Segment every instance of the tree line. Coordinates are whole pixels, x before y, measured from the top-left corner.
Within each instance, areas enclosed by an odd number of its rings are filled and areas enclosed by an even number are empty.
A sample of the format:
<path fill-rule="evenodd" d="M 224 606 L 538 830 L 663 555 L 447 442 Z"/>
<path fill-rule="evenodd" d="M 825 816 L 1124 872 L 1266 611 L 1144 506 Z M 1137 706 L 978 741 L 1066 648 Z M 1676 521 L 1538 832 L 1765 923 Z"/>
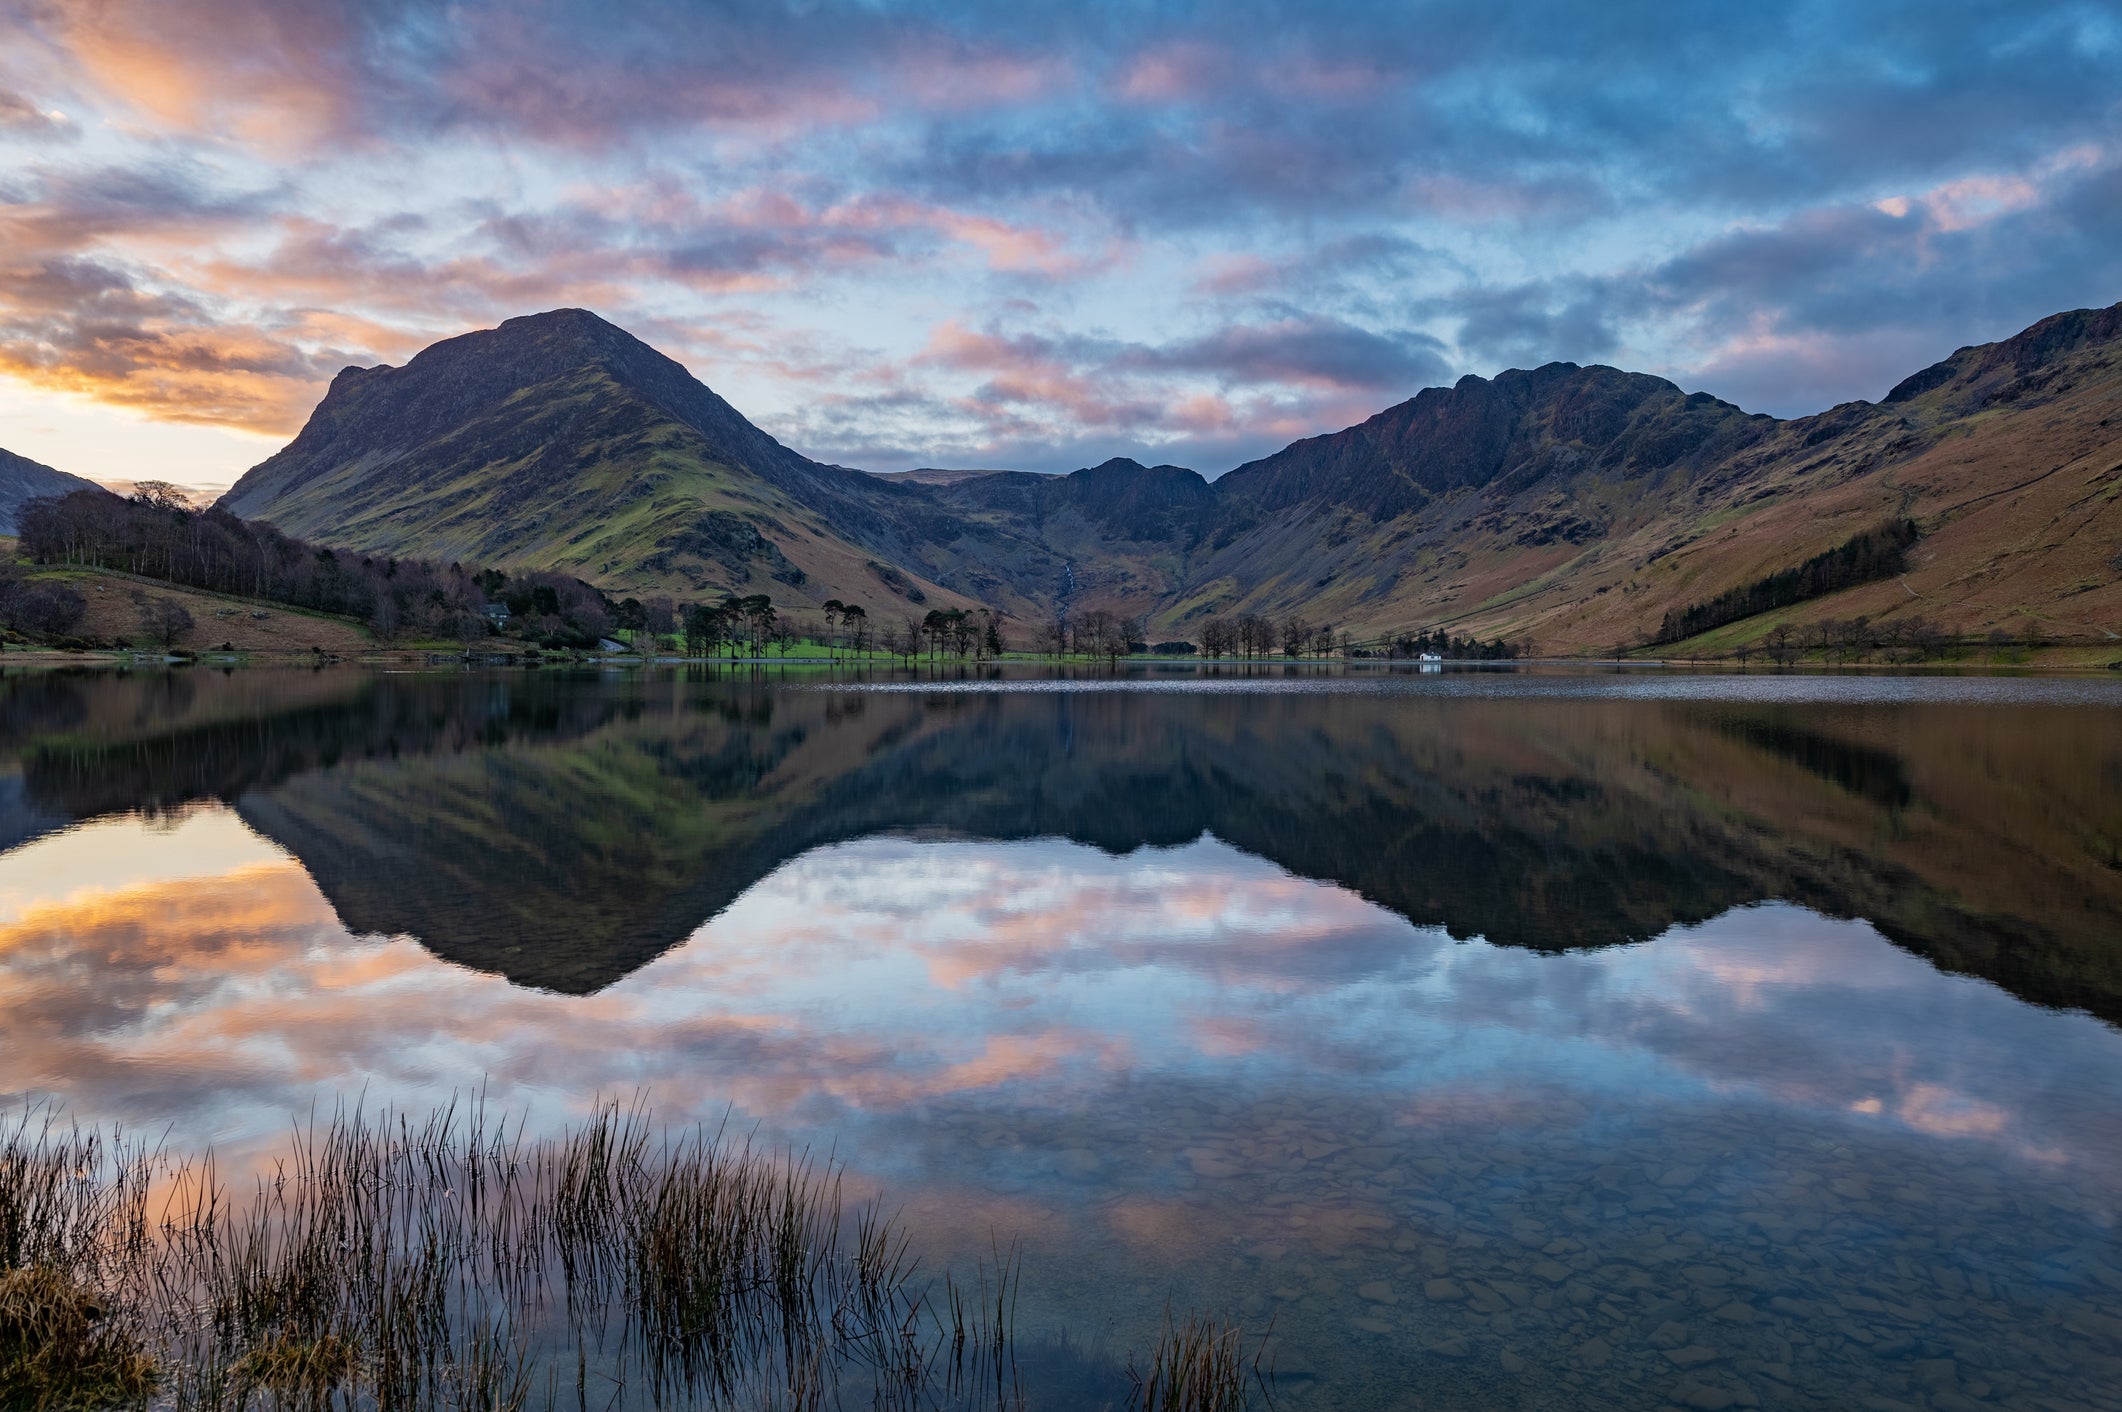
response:
<path fill-rule="evenodd" d="M 1847 541 L 1800 564 L 1727 591 L 1712 599 L 1666 612 L 1654 644 L 1678 642 L 1728 624 L 1902 572 L 1906 566 L 1906 552 L 1920 536 L 1914 521 L 1902 517 L 1860 532 Z"/>
<path fill-rule="evenodd" d="M 611 628 L 609 606 L 597 589 L 561 574 L 511 574 L 412 559 L 343 553 L 286 535 L 265 522 L 247 521 L 221 508 L 196 509 L 175 488 L 150 481 L 128 498 L 93 489 L 29 501 L 17 516 L 20 551 L 38 563 L 108 569 L 216 593 L 263 600 L 361 620 L 381 639 L 474 641 L 492 634 L 491 603 L 507 602 L 517 636 L 549 646 L 591 646 Z M 25 592 L 35 596 L 45 588 L 35 584 Z"/>

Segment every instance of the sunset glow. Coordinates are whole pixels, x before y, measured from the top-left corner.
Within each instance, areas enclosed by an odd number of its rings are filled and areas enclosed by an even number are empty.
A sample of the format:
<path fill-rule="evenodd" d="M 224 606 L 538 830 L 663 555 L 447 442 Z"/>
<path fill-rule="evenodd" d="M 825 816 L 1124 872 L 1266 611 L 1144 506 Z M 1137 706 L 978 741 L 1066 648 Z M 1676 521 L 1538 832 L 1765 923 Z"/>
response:
<path fill-rule="evenodd" d="M 13 0 L 0 9 L 0 445 L 78 474 L 223 486 L 294 432 L 340 367 L 401 361 L 434 339 L 558 305 L 588 306 L 666 350 L 788 445 L 820 459 L 882 470 L 937 464 L 1064 470 L 1122 454 L 1218 473 L 1297 437 L 1335 429 L 1458 375 L 1565 359 L 1655 370 L 1753 409 L 1790 415 L 1865 396 L 1964 343 L 2003 336 L 2057 309 L 2111 303 L 2122 286 L 2122 26 L 2110 4 L 1870 6 L 1272 5 L 1231 17 L 1174 8 L 993 10 L 954 4 L 368 4 L 331 0 Z"/>

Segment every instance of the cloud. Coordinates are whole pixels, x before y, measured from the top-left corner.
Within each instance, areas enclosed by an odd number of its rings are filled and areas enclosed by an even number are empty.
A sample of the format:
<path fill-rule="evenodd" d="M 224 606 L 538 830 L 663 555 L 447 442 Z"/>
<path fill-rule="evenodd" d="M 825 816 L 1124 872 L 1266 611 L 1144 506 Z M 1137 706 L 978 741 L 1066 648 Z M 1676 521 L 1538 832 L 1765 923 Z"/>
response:
<path fill-rule="evenodd" d="M 1367 392 L 1405 397 L 1425 385 L 1447 380 L 1451 370 L 1441 341 L 1427 334 L 1403 331 L 1380 333 L 1327 317 L 1292 317 L 1265 324 L 1230 326 L 1197 338 L 1126 353 L 1113 361 L 1121 368 L 1166 369 L 1211 373 L 1226 384 L 1266 384 Z"/>
<path fill-rule="evenodd" d="M 0 86 L 0 133 L 11 133 L 47 139 L 76 136 L 79 128 L 61 112 L 40 107 L 21 94 Z"/>
<path fill-rule="evenodd" d="M 120 252 L 128 240 L 148 248 L 179 249 L 246 224 L 260 209 L 252 200 L 215 197 L 180 176 L 107 172 L 30 174 L 29 190 L 0 210 L 0 370 L 37 386 L 78 393 L 171 420 L 291 431 L 306 413 L 317 385 L 346 361 L 346 353 L 307 337 L 299 310 L 269 322 L 235 316 L 201 291 L 160 279 L 145 262 Z"/>
<path fill-rule="evenodd" d="M 2110 1033 L 2095 1021 L 2045 1012 L 1900 952 L 1864 926 L 1777 904 L 1740 909 L 1639 945 L 1562 956 L 1459 942 L 1211 840 L 1117 856 L 1054 840 L 1005 844 L 870 838 L 794 858 L 645 970 L 592 997 L 533 992 L 434 959 L 409 938 L 349 936 L 301 867 L 254 840 L 235 840 L 240 865 L 213 867 L 233 817 L 209 808 L 150 835 L 165 866 L 115 883 L 36 896 L 0 919 L 0 1092 L 56 1097 L 85 1119 L 174 1124 L 247 1142 L 278 1142 L 289 1114 L 365 1092 L 372 1107 L 485 1084 L 499 1108 L 528 1104 L 537 1125 L 570 1119 L 615 1093 L 647 1090 L 665 1122 L 712 1121 L 727 1108 L 777 1134 L 839 1138 L 871 1171 L 929 1158 L 977 1183 L 999 1122 L 1029 1139 L 1000 1158 L 1020 1184 L 1059 1144 L 1037 1134 L 1059 1123 L 1092 1150 L 1118 1151 L 1099 1125 L 1158 1133 L 1139 1158 L 1152 1166 L 1203 1137 L 1260 1136 L 1249 1106 L 1286 1095 L 1376 1106 L 1417 1140 L 1444 1127 L 1479 1132 L 1586 1122 L 1617 1100 L 1682 1118 L 1696 1104 L 1748 1104 L 1762 1123 L 1812 1132 L 1875 1122 L 1936 1141 L 1978 1144 L 2105 1178 L 2113 1157 L 2098 1116 L 2119 1100 Z"/>
<path fill-rule="evenodd" d="M 1400 400 L 1449 372 L 1435 339 L 1410 331 L 1378 332 L 1332 318 L 1292 316 L 1262 323 L 1237 323 L 1161 344 L 1059 332 L 972 328 L 951 319 L 931 328 L 924 349 L 859 392 L 821 391 L 800 419 L 777 430 L 821 454 L 877 465 L 944 463 L 1066 470 L 1121 454 L 1198 466 L 1211 475 L 1328 425 L 1339 425 L 1370 414 L 1383 399 Z M 913 434 L 904 442 L 889 435 L 899 425 Z"/>
<path fill-rule="evenodd" d="M 1354 0 L 1266 1 L 1214 18 L 1184 8 L 992 9 L 947 0 L 593 4 L 588 0 L 0 0 L 10 38 L 0 44 L 0 372 L 166 418 L 287 431 L 341 361 L 396 360 L 437 336 L 568 303 L 680 336 L 705 376 L 742 394 L 744 410 L 825 456 L 919 462 L 975 455 L 1057 467 L 1122 451 L 1222 462 L 1357 420 L 1424 383 L 1559 358 L 1652 367 L 1767 411 L 1801 412 L 1883 388 L 1949 348 L 2122 292 L 2113 240 L 2122 32 L 2109 6 L 1966 0 L 1849 6 L 1828 26 L 1807 6 L 1434 2 L 1415 15 Z M 929 345 L 943 327 L 994 340 L 985 371 Z"/>

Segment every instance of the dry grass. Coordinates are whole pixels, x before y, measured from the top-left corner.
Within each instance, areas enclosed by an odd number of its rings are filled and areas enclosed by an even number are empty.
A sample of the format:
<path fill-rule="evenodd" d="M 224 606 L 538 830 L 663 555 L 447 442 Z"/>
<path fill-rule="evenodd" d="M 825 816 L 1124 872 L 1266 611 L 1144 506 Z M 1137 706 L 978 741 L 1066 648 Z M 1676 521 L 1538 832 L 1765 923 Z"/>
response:
<path fill-rule="evenodd" d="M 735 1407 L 821 1409 L 856 1403 L 903 1412 L 1024 1406 L 1013 1350 L 1016 1258 L 1002 1252 L 970 1282 L 918 1279 L 903 1236 L 876 1204 L 845 1204 L 838 1169 L 704 1130 L 660 1136 L 643 1107 L 609 1107 L 561 1136 L 535 1142 L 475 1104 L 425 1118 L 347 1113 L 295 1135 L 285 1156 L 239 1198 L 221 1182 L 210 1160 L 175 1161 L 127 1142 L 26 1117 L 0 1138 L 0 1407 L 211 1409 L 455 1409 Z M 1224 1409 L 1236 1334 L 1190 1320 L 1152 1365 L 1150 1409 Z"/>
<path fill-rule="evenodd" d="M 1190 1313 L 1176 1321 L 1168 1310 L 1146 1372 L 1130 1364 L 1129 1376 L 1133 1386 L 1130 1406 L 1144 1412 L 1244 1412 L 1256 1390 L 1267 1396 L 1273 1375 L 1261 1365 L 1267 1343 L 1264 1336 L 1248 1356 L 1242 1331 L 1238 1327 Z"/>
<path fill-rule="evenodd" d="M 39 1265 L 0 1273 L 0 1407 L 35 1409 L 87 1409 L 140 1405 L 155 1391 L 156 1367 L 132 1331 L 113 1320 L 109 1305 L 60 1269 Z"/>

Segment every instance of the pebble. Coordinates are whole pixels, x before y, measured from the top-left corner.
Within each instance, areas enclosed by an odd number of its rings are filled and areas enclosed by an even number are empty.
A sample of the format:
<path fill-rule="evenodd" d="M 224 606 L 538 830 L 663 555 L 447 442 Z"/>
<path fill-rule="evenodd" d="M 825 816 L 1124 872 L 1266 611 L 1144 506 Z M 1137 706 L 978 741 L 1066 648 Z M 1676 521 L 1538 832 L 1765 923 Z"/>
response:
<path fill-rule="evenodd" d="M 1716 1350 L 1704 1345 L 1692 1344 L 1665 1351 L 1665 1357 L 1677 1366 L 1684 1368 L 1691 1368 L 1722 1360 L 1722 1355 Z"/>
<path fill-rule="evenodd" d="M 1669 1394 L 1670 1399 L 1681 1406 L 1705 1412 L 1719 1412 L 1732 1407 L 1757 1407 L 1759 1403 L 1749 1390 L 1690 1379 L 1686 1379 L 1675 1385 Z"/>

